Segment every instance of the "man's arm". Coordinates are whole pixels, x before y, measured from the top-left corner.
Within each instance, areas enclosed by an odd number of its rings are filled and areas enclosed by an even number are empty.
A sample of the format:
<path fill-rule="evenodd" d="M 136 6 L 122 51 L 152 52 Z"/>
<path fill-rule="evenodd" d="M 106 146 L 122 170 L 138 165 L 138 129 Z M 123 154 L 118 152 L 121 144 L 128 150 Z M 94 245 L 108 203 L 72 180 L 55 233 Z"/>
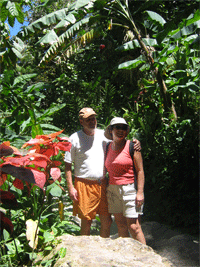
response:
<path fill-rule="evenodd" d="M 72 174 L 71 163 L 66 163 L 65 161 L 65 172 L 67 183 L 69 195 L 72 200 L 78 201 L 78 195 L 77 191 L 74 187 L 72 180 Z"/>
<path fill-rule="evenodd" d="M 139 151 L 137 152 L 141 151 L 141 146 L 140 141 L 134 138 L 132 139 L 134 140 L 132 140 L 134 144 L 134 150 Z"/>

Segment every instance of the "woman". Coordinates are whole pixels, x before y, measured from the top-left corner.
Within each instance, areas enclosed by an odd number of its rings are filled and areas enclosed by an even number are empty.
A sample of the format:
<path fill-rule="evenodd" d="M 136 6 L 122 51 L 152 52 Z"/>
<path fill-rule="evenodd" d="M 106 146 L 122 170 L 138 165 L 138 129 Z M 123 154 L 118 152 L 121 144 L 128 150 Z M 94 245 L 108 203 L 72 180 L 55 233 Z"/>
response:
<path fill-rule="evenodd" d="M 110 125 L 106 128 L 105 135 L 107 138 L 113 140 L 108 146 L 106 155 L 105 166 L 109 174 L 109 184 L 107 190 L 109 212 L 113 214 L 118 228 L 118 233 L 119 237 L 129 237 L 129 230 L 133 238 L 146 245 L 146 241 L 140 223 L 140 214 L 141 216 L 144 200 L 144 177 L 143 164 L 141 152 L 135 151 L 134 150 L 133 161 L 129 152 L 129 148 L 130 140 L 125 140 L 129 132 L 129 127 L 126 121 L 123 118 L 117 117 L 112 119 Z M 137 192 L 136 189 L 136 178 L 137 176 Z M 134 173 L 135 170 L 136 175 Z"/>

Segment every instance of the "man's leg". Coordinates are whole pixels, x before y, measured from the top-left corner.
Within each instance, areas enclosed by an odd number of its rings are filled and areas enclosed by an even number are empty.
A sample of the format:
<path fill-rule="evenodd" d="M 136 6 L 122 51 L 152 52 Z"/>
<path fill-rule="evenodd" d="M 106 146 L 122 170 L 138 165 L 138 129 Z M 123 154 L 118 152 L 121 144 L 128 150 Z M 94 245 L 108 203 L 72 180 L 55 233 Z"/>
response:
<path fill-rule="evenodd" d="M 102 215 L 100 214 L 99 216 L 101 224 L 100 235 L 101 237 L 106 238 L 110 236 L 110 229 L 112 222 L 112 220 L 111 215 Z"/>
<path fill-rule="evenodd" d="M 128 230 L 127 221 L 125 217 L 124 217 L 122 213 L 115 213 L 114 215 L 115 219 L 118 229 L 118 236 L 121 237 L 130 237 Z"/>
<path fill-rule="evenodd" d="M 90 235 L 90 231 L 92 220 L 81 219 L 81 233 L 80 231 L 81 235 Z"/>

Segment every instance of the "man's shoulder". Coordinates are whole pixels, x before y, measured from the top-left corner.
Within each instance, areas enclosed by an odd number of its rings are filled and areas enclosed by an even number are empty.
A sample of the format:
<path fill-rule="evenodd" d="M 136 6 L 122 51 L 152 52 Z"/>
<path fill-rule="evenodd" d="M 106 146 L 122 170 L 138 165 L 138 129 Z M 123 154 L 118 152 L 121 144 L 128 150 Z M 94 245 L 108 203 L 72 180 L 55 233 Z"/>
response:
<path fill-rule="evenodd" d="M 95 133 L 95 135 L 100 136 L 102 136 L 102 138 L 106 138 L 104 135 L 104 130 L 96 128 Z"/>
<path fill-rule="evenodd" d="M 69 139 L 72 140 L 78 138 L 82 131 L 80 130 L 81 131 L 74 132 L 74 133 L 70 135 Z"/>
<path fill-rule="evenodd" d="M 95 133 L 99 133 L 104 134 L 104 130 L 102 129 L 96 128 Z"/>
<path fill-rule="evenodd" d="M 101 138 L 106 144 L 109 140 L 105 137 L 104 133 L 106 132 L 102 129 L 96 129 L 95 133 L 98 138 L 102 137 Z"/>

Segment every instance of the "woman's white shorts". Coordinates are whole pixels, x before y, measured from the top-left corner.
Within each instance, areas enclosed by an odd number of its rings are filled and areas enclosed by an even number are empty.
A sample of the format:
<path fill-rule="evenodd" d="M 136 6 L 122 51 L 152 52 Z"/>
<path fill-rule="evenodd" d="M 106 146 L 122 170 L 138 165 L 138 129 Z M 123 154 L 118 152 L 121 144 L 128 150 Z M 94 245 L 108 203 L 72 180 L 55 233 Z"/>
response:
<path fill-rule="evenodd" d="M 138 218 L 138 215 L 142 215 L 143 213 L 143 205 L 139 208 L 136 207 L 136 205 L 135 201 L 137 192 L 135 187 L 135 183 L 130 183 L 132 184 L 120 185 L 115 185 L 109 184 L 107 188 L 107 192 L 108 206 L 109 213 L 115 214 L 116 213 L 122 213 L 124 217 L 131 218 Z"/>

